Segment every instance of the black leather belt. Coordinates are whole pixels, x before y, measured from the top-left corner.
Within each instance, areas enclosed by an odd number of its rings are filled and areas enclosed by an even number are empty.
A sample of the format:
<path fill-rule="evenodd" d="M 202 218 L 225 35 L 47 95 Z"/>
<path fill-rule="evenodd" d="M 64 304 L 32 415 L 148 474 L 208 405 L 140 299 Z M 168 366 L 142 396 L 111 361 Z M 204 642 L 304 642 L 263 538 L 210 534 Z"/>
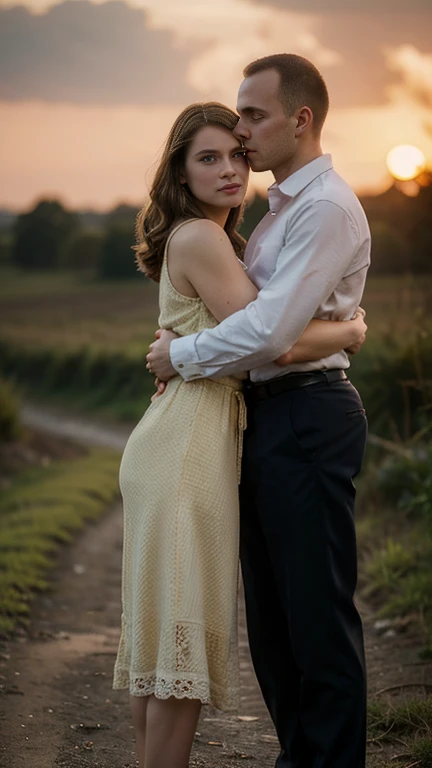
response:
<path fill-rule="evenodd" d="M 305 372 L 293 372 L 269 381 L 259 383 L 247 382 L 245 393 L 247 399 L 252 401 L 259 400 L 263 400 L 289 390 L 300 388 L 326 381 L 329 384 L 338 381 L 346 380 L 348 378 L 344 370 L 336 369 L 324 370 Z"/>

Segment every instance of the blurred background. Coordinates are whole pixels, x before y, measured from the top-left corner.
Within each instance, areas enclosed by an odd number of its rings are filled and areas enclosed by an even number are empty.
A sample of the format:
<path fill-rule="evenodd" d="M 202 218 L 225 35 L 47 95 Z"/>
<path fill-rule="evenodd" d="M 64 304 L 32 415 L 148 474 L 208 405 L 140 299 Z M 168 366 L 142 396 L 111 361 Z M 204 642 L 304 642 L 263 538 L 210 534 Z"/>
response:
<path fill-rule="evenodd" d="M 157 323 L 157 287 L 136 271 L 132 250 L 136 211 L 144 205 L 155 165 L 171 124 L 183 107 L 191 101 L 217 99 L 234 108 L 244 65 L 259 57 L 276 52 L 294 52 L 310 58 L 324 74 L 330 91 L 331 109 L 324 135 L 323 150 L 332 153 L 336 170 L 355 188 L 365 208 L 373 234 L 372 265 L 363 304 L 369 325 L 368 342 L 353 363 L 352 376 L 362 395 L 369 414 L 371 437 L 363 483 L 364 512 L 359 525 L 366 589 L 391 613 L 416 612 L 432 637 L 432 485 L 431 481 L 432 373 L 431 307 L 432 303 L 432 5 L 430 0 L 247 0 L 114 0 L 110 2 L 29 0 L 17 6 L 0 0 L 0 293 L 2 304 L 0 339 L 3 414 L 0 426 L 4 440 L 13 440 L 16 398 L 29 398 L 130 421 L 141 417 L 154 386 L 145 369 L 145 354 Z M 265 191 L 272 178 L 265 174 L 252 176 L 242 233 L 247 237 L 266 210 Z"/>

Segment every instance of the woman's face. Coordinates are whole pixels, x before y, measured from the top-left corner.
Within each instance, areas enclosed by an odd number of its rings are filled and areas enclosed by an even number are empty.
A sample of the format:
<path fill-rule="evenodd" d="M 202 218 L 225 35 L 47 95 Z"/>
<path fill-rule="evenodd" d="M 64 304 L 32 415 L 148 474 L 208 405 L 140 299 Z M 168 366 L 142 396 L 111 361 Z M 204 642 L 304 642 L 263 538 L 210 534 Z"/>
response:
<path fill-rule="evenodd" d="M 190 190 L 204 212 L 206 208 L 228 209 L 240 206 L 245 196 L 248 182 L 249 170 L 248 164 L 241 146 L 230 130 L 222 127 L 209 125 L 202 128 L 198 131 L 188 148 L 183 172 L 179 180 L 183 183 L 187 183 Z"/>

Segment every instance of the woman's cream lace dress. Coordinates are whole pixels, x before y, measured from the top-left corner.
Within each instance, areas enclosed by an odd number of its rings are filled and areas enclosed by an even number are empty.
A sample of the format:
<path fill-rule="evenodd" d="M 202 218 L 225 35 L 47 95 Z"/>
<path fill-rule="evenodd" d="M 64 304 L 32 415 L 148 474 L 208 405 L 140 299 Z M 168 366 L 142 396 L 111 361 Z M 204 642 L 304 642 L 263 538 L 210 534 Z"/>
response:
<path fill-rule="evenodd" d="M 129 438 L 121 463 L 120 485 L 124 503 L 123 606 L 121 639 L 114 673 L 114 688 L 128 688 L 133 695 L 198 699 L 223 710 L 236 709 L 238 690 L 237 628 L 238 536 L 238 484 L 245 411 L 240 379 L 228 378 L 217 381 L 204 379 L 187 383 L 177 376 L 169 382 L 165 393 L 151 405 Z M 218 324 L 200 298 L 189 298 L 177 293 L 170 281 L 165 257 L 160 283 L 160 325 L 184 336 Z"/>

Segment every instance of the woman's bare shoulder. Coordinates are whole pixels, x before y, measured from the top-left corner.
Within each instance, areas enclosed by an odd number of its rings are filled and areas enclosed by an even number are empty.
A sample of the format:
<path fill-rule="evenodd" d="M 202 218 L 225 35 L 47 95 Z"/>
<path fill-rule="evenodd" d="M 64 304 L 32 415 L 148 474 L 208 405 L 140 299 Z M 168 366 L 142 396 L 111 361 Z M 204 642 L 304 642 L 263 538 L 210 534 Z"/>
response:
<path fill-rule="evenodd" d="M 196 219 L 186 222 L 175 231 L 170 242 L 170 251 L 180 253 L 186 251 L 197 250 L 223 244 L 232 248 L 229 238 L 223 228 L 215 222 L 208 219 Z"/>

